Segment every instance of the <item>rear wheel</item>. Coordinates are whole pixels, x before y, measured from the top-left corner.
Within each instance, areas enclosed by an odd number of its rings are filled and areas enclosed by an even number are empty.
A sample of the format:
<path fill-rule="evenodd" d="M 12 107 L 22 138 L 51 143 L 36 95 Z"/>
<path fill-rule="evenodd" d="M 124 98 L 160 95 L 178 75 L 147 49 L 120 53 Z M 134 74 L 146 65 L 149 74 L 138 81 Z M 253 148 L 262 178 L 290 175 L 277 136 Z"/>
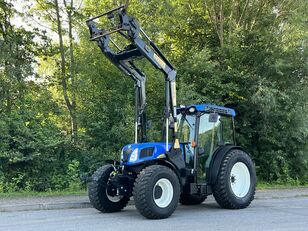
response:
<path fill-rule="evenodd" d="M 156 165 L 152 165 L 142 170 L 138 176 L 135 182 L 133 193 L 134 197 L 135 205 L 139 212 L 145 217 L 151 219 L 160 219 L 169 217 L 173 213 L 177 206 L 179 200 L 180 192 L 180 186 L 178 178 L 174 172 L 169 168 L 165 166 Z"/>
<path fill-rule="evenodd" d="M 221 207 L 231 209 L 239 209 L 247 207 L 251 202 L 254 198 L 255 191 L 256 185 L 256 175 L 254 165 L 249 155 L 243 151 L 239 149 L 233 149 L 225 156 L 221 164 L 218 176 L 213 188 L 213 194 L 217 202 Z"/>
<path fill-rule="evenodd" d="M 207 197 L 205 194 L 205 196 L 197 195 L 181 194 L 180 199 L 180 203 L 183 205 L 197 205 L 202 203 Z"/>
<path fill-rule="evenodd" d="M 109 184 L 109 178 L 112 173 L 114 169 L 111 165 L 105 165 L 98 169 L 92 176 L 92 181 L 88 185 L 88 194 L 90 201 L 94 208 L 100 211 L 105 212 L 117 212 L 122 210 L 127 204 L 129 200 L 129 196 L 116 196 L 116 188 Z"/>

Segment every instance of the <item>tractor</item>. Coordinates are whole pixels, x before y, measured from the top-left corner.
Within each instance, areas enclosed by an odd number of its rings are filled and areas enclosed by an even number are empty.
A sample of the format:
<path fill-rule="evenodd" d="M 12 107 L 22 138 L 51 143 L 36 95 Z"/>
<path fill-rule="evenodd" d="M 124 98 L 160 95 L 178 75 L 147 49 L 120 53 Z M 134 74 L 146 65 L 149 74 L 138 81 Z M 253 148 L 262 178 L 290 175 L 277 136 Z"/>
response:
<path fill-rule="evenodd" d="M 226 107 L 204 104 L 178 106 L 176 96 L 176 70 L 166 57 L 140 26 L 137 20 L 127 14 L 127 5 L 122 5 L 105 13 L 89 19 L 86 22 L 90 32 L 90 40 L 95 41 L 105 56 L 126 75 L 134 81 L 135 93 L 135 110 L 134 143 L 128 144 L 122 147 L 120 161 L 115 160 L 99 168 L 91 177 L 88 184 L 88 193 L 91 204 L 99 211 L 109 213 L 121 211 L 128 203 L 132 196 L 138 211 L 145 217 L 151 219 L 161 219 L 169 217 L 175 210 L 179 203 L 183 205 L 197 205 L 202 203 L 209 195 L 213 195 L 220 207 L 230 209 L 241 209 L 247 207 L 254 198 L 256 183 L 255 167 L 250 155 L 241 147 L 236 145 L 234 119 L 236 115 L 235 110 Z M 163 110 L 163 140 L 159 142 L 148 142 L 147 137 L 148 123 L 146 113 L 146 76 L 137 66 L 136 59 L 143 59 L 148 61 L 164 75 L 165 108 Z M 114 37 L 115 35 L 122 38 L 127 42 L 124 48 L 118 45 Z M 99 28 L 97 20 L 103 18 L 100 22 L 109 22 L 111 26 L 107 28 Z"/>

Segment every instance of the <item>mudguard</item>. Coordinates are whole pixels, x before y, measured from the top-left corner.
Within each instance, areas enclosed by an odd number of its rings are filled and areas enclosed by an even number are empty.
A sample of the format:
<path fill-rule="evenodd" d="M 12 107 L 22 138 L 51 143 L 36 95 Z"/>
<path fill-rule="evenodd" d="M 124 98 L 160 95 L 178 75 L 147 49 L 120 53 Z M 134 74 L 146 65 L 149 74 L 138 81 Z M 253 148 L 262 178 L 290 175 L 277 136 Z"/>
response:
<path fill-rule="evenodd" d="M 218 148 L 217 148 L 213 154 L 211 159 L 209 165 L 207 164 L 208 167 L 206 167 L 206 174 L 208 177 L 207 179 L 209 184 L 215 184 L 217 177 L 219 172 L 220 166 L 224 158 L 227 154 L 230 151 L 234 149 L 239 149 L 249 154 L 245 149 L 240 146 L 228 145 L 223 145 Z"/>

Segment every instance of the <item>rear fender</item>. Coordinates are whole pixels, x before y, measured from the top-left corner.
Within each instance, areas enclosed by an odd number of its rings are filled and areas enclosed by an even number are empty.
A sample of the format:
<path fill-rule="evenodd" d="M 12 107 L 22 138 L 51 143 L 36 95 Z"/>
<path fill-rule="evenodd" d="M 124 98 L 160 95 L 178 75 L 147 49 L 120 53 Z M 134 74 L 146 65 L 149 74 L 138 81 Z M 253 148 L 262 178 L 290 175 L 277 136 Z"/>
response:
<path fill-rule="evenodd" d="M 224 158 L 227 154 L 230 151 L 234 149 L 239 149 L 247 153 L 249 153 L 241 147 L 239 146 L 228 145 L 224 145 L 224 146 L 219 147 L 214 153 L 210 163 L 206 169 L 206 174 L 208 177 L 208 183 L 213 184 L 215 184 L 220 168 L 222 162 Z"/>

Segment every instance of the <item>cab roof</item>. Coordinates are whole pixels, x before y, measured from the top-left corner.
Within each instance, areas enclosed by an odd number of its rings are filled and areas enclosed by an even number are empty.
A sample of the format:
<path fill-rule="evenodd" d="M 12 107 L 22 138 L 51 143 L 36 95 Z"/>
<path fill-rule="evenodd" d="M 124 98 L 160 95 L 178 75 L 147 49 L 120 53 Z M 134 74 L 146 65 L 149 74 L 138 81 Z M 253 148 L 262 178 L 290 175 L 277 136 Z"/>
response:
<path fill-rule="evenodd" d="M 188 109 L 192 107 L 196 108 L 197 111 L 209 113 L 213 113 L 214 112 L 223 115 L 231 116 L 235 117 L 236 114 L 234 109 L 229 108 L 221 106 L 206 104 L 197 104 L 195 105 L 190 105 L 178 108 L 179 111 Z"/>

